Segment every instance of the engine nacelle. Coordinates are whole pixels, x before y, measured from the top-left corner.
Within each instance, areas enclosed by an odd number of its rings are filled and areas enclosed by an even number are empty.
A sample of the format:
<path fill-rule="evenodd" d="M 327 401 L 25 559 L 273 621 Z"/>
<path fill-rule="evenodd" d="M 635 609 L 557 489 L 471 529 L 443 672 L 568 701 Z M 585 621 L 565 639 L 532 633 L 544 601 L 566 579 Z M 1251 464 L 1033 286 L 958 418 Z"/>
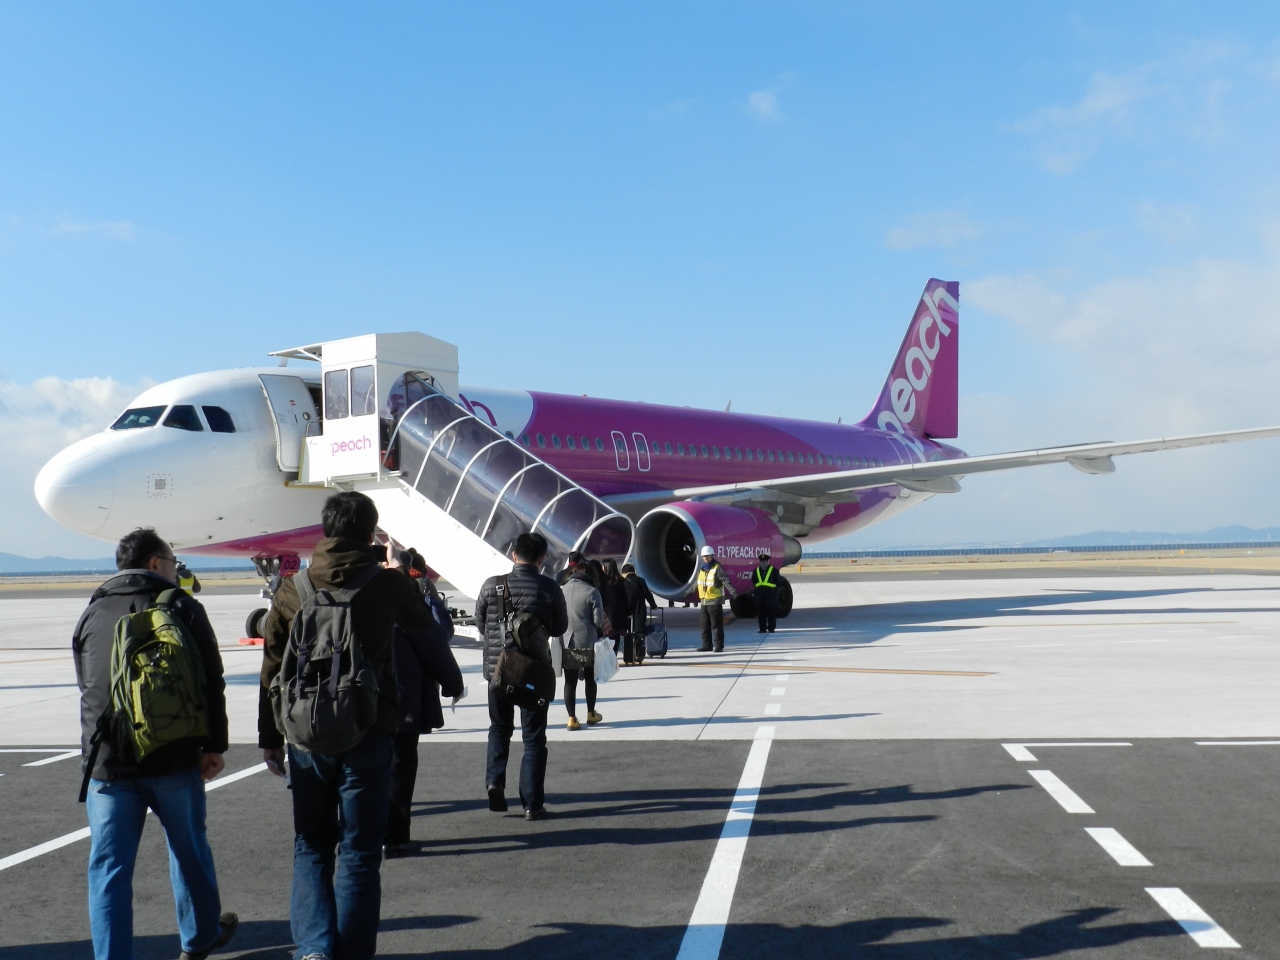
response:
<path fill-rule="evenodd" d="M 758 553 L 768 552 L 775 566 L 781 567 L 799 560 L 803 549 L 798 541 L 781 533 L 771 517 L 760 510 L 691 501 L 682 501 L 657 507 L 641 518 L 636 528 L 633 555 L 637 570 L 655 594 L 671 600 L 684 600 L 696 587 L 698 556 L 701 547 L 710 545 L 739 593 L 751 590 L 751 570 L 756 566 Z"/>

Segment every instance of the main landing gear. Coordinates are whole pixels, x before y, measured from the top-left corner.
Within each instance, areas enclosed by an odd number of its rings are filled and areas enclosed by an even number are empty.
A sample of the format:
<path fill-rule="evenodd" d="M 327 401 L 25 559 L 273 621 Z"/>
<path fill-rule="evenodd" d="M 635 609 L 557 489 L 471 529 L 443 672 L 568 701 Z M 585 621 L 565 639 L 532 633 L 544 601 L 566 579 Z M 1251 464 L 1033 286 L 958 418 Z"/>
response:
<path fill-rule="evenodd" d="M 284 580 L 296 574 L 300 569 L 300 557 L 295 554 L 281 556 L 252 558 L 257 573 L 266 583 L 260 595 L 270 603 Z M 264 637 L 262 631 L 269 606 L 252 610 L 245 621 L 245 637 L 251 640 L 260 640 Z"/>
<path fill-rule="evenodd" d="M 779 574 L 777 587 L 779 606 L 777 613 L 777 618 L 783 618 L 789 615 L 792 610 L 794 599 L 792 587 L 787 579 Z M 744 594 L 730 599 L 730 607 L 735 616 L 741 619 L 751 619 L 757 615 L 757 609 L 754 597 L 750 594 Z"/>

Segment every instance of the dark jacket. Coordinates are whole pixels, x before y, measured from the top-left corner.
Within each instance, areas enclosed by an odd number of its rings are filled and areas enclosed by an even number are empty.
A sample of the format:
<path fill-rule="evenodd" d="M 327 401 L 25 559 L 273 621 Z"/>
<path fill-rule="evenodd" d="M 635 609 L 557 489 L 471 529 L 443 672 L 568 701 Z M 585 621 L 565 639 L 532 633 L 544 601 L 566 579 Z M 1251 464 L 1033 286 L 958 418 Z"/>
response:
<path fill-rule="evenodd" d="M 528 612 L 537 616 L 546 629 L 548 636 L 559 636 L 565 633 L 568 623 L 565 599 L 560 587 L 552 578 L 540 574 L 534 565 L 517 563 L 509 576 L 509 612 Z M 502 628 L 502 611 L 496 588 L 502 577 L 490 577 L 483 585 L 476 603 L 475 618 L 484 640 L 483 674 L 486 680 L 491 679 L 505 641 Z"/>
<path fill-rule="evenodd" d="M 621 577 L 616 580 L 607 581 L 601 591 L 604 602 L 610 630 L 609 635 L 615 639 L 628 631 L 631 617 L 631 604 L 627 584 Z"/>
<path fill-rule="evenodd" d="M 119 573 L 95 590 L 76 627 L 72 641 L 73 659 L 81 695 L 82 772 L 90 752 L 89 741 L 110 699 L 110 663 L 116 624 L 121 617 L 150 608 L 159 594 L 177 585 L 147 570 L 126 570 Z M 193 738 L 172 743 L 154 752 L 140 764 L 127 763 L 114 755 L 108 738 L 103 740 L 92 775 L 94 779 L 107 780 L 146 776 L 163 776 L 179 772 L 199 764 L 201 752 L 222 753 L 228 748 L 228 738 L 223 667 L 214 633 L 202 604 L 183 593 L 176 606 L 201 654 L 206 677 L 206 697 L 210 734 L 207 739 Z"/>
<path fill-rule="evenodd" d="M 406 631 L 396 626 L 394 632 L 394 659 L 399 695 L 399 733 L 423 734 L 445 726 L 440 694 L 450 698 L 461 696 L 464 688 L 463 677 L 442 628 L 433 621 L 430 626 L 419 630 Z"/>
<path fill-rule="evenodd" d="M 424 629 L 434 622 L 418 588 L 398 569 L 387 569 L 377 574 L 359 592 L 352 603 L 352 624 L 363 655 L 379 676 L 379 710 L 372 731 L 394 736 L 399 725 L 398 694 L 391 662 L 393 654 L 392 628 L 397 624 L 408 631 Z M 269 697 L 270 683 L 279 672 L 293 619 L 300 607 L 296 585 L 290 577 L 278 588 L 265 622 L 258 723 L 260 748 L 271 749 L 283 746 L 283 738 L 274 724 Z M 372 546 L 344 538 L 323 538 L 317 546 L 307 573 L 316 588 L 340 587 L 376 561 Z"/>
<path fill-rule="evenodd" d="M 648 608 L 657 608 L 657 603 L 646 581 L 634 572 L 630 572 L 623 577 L 628 589 L 628 596 L 631 613 L 631 632 L 641 634 L 645 631 L 647 620 L 647 614 L 646 603 Z"/>

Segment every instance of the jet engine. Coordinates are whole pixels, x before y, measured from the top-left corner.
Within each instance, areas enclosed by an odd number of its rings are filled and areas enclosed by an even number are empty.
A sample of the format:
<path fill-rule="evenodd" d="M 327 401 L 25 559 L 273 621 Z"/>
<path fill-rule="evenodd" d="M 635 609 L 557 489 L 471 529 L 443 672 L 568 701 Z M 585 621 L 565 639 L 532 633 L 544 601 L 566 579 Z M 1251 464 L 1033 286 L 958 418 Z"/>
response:
<path fill-rule="evenodd" d="M 637 570 L 655 594 L 671 600 L 682 601 L 695 591 L 699 550 L 704 546 L 710 546 L 740 595 L 749 595 L 752 587 L 752 572 L 760 552 L 769 553 L 775 566 L 780 567 L 800 560 L 802 549 L 798 541 L 781 533 L 771 517 L 760 510 L 693 501 L 680 501 L 655 508 L 640 519 L 636 528 L 633 556 Z M 789 613 L 790 585 L 780 591 L 780 599 Z"/>

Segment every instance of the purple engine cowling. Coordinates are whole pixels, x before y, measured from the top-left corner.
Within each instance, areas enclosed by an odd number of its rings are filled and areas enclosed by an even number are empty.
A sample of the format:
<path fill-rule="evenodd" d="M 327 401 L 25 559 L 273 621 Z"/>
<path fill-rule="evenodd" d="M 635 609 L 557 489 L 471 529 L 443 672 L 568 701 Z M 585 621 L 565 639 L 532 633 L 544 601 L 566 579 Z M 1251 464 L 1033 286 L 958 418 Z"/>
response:
<path fill-rule="evenodd" d="M 633 555 L 637 570 L 655 594 L 671 600 L 683 600 L 696 590 L 698 555 L 703 546 L 711 546 L 716 552 L 716 556 L 740 593 L 751 590 L 751 573 L 761 552 L 769 553 L 775 566 L 781 567 L 799 560 L 803 549 L 798 541 L 781 533 L 770 516 L 760 510 L 691 501 L 682 501 L 657 507 L 641 518 L 636 528 Z"/>

